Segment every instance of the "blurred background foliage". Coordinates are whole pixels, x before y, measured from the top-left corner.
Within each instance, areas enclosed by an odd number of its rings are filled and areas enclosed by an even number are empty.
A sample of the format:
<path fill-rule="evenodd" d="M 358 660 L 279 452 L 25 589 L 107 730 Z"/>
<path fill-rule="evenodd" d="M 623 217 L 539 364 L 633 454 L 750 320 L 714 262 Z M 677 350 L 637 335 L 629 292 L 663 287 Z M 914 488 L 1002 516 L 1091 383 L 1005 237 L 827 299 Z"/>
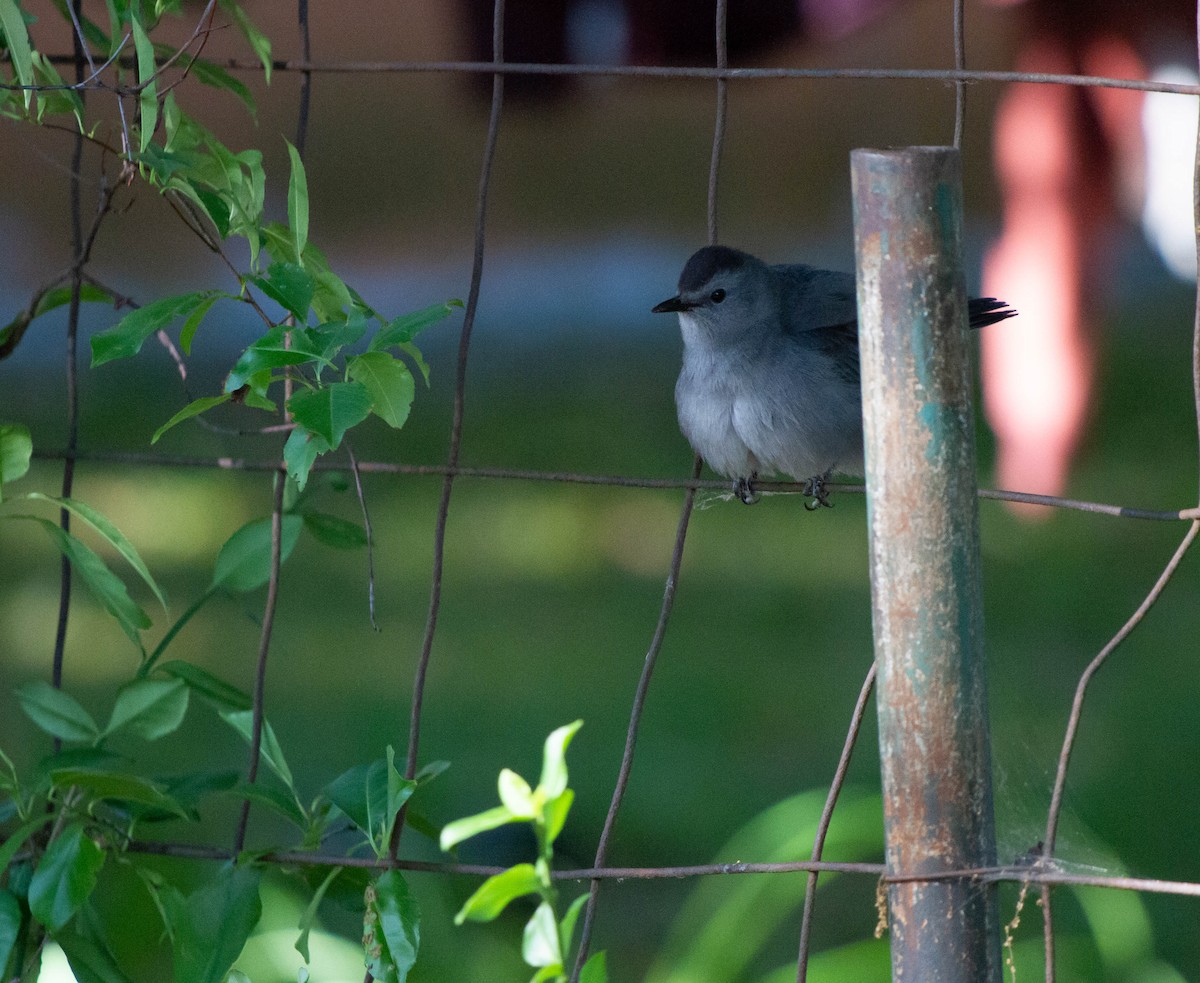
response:
<path fill-rule="evenodd" d="M 488 251 L 469 375 L 463 464 L 682 478 L 691 460 L 671 403 L 679 346 L 675 324 L 649 314 L 703 234 L 714 96 L 711 83 L 597 79 L 550 103 L 511 101 L 503 118 L 489 217 Z M 752 509 L 706 494 L 691 526 L 676 607 L 652 688 L 610 863 L 644 866 L 709 862 L 742 825 L 801 790 L 808 819 L 829 780 L 871 651 L 864 501 L 850 493 L 813 515 L 794 497 L 768 497 Z M 658 612 L 681 492 L 461 478 L 451 504 L 442 609 L 426 695 L 422 760 L 449 759 L 453 768 L 423 791 L 425 813 L 438 824 L 490 805 L 501 766 L 533 774 L 542 737 L 577 716 L 587 723 L 570 750 L 576 805 L 558 846 L 560 866 L 588 865 L 619 761 L 632 693 Z M 315 77 L 307 156 L 312 237 L 378 309 L 397 313 L 465 294 L 486 104 L 468 81 L 443 74 L 334 74 Z M 1078 673 L 1141 601 L 1183 532 L 1179 526 L 1059 512 L 1033 523 L 982 503 L 985 603 L 1001 859 L 1012 859 L 1040 840 L 1058 746 Z M 267 711 L 303 787 L 313 792 L 349 766 L 405 744 L 412 676 L 426 616 L 439 477 L 364 476 L 374 528 L 379 633 L 368 624 L 366 557 L 303 539 L 286 566 L 268 672 Z M 1200 881 L 1200 721 L 1194 684 L 1200 572 L 1190 556 L 1158 606 L 1095 680 L 1073 761 L 1059 852 L 1065 860 L 1109 872 Z M 851 147 L 947 142 L 953 91 L 935 83 L 768 81 L 733 85 L 721 183 L 721 238 L 772 259 L 852 267 L 847 158 Z M 1165 509 L 1194 500 L 1197 454 L 1190 371 L 1192 290 L 1163 273 L 1131 226 L 1113 229 L 1113 276 L 1107 285 L 1101 401 L 1069 491 L 1075 497 Z M 270 511 L 270 477 L 181 466 L 127 466 L 82 461 L 74 495 L 107 513 L 137 546 L 179 612 L 207 586 L 216 549 L 239 525 Z M 1150 981 L 1200 977 L 1194 900 L 1059 891 L 1063 970 L 1068 978 Z M 69 135 L 0 121 L 0 311 L 16 311 L 39 282 L 69 261 Z M 600 899 L 597 946 L 608 948 L 611 979 L 663 979 L 694 940 L 737 923 L 734 901 L 746 878 L 607 884 Z M 218 267 L 155 194 L 141 188 L 96 243 L 96 275 L 142 301 L 220 279 Z M 58 558 L 37 531 L 9 522 L 0 532 L 0 691 L 49 673 L 58 595 Z M 137 451 L 186 399 L 168 355 L 150 344 L 138 359 L 81 373 L 81 449 Z M 315 58 L 459 58 L 464 45 L 448 5 L 377 1 L 312 7 Z M 414 980 L 522 979 L 514 933 L 527 911 L 509 912 L 497 926 L 450 926 L 472 880 L 412 874 L 426 934 Z M 911 66 L 949 63 L 949 5 L 919 0 L 834 46 L 771 48 L 756 64 Z M 63 317 L 47 315 L 0 370 L 0 417 L 27 423 L 41 452 L 64 446 Z M 815 921 L 813 979 L 886 979 L 886 948 L 872 941 L 875 884 L 844 876 L 823 887 Z M 286 149 L 296 123 L 298 77 L 279 72 L 270 88 L 248 73 L 260 110 L 252 123 L 231 98 L 184 89 L 177 96 L 232 147 L 263 146 L 274 206 L 282 215 Z M 420 339 L 434 371 L 402 432 L 370 427 L 354 444 L 358 459 L 440 464 L 447 450 L 458 318 Z M 89 707 L 104 706 L 137 665 L 133 647 L 81 589 L 71 615 L 64 684 Z M 174 652 L 250 687 L 262 597 L 218 597 L 178 637 Z M 994 87 L 972 86 L 964 153 L 969 240 L 975 263 L 997 220 L 987 141 Z M 243 745 L 210 712 L 195 706 L 184 729 L 156 748 L 147 768 L 167 774 L 244 757 Z M 281 881 L 271 888 L 262 933 L 241 964 L 256 982 L 295 978 L 291 931 L 305 903 Z M 214 392 L 254 327 L 231 316 L 208 322 L 189 366 L 192 395 Z M 157 445 L 165 455 L 272 459 L 279 437 L 232 437 L 185 425 Z M 688 980 L 787 979 L 799 918 L 786 911 L 743 967 Z M 1004 11 L 970 5 L 968 51 L 975 67 L 1004 67 L 1008 24 Z M 135 930 L 148 903 L 130 874 L 109 869 L 130 918 L 129 951 L 152 977 L 158 957 Z M 27 765 L 49 750 L 3 694 L 0 744 Z M 501 830 L 463 846 L 462 859 L 512 864 L 530 854 L 521 836 Z M 314 979 L 355 979 L 355 947 L 324 936 L 314 942 Z M 249 6 L 283 58 L 294 54 L 291 4 Z M 1041 921 L 1031 900 L 1017 934 L 1018 979 L 1037 978 Z M 859 790 L 878 789 L 876 736 L 869 718 L 849 776 Z M 742 841 L 737 859 L 763 859 L 794 817 Z M 41 460 L 21 488 L 55 493 L 62 466 Z M 325 510 L 358 521 L 353 492 L 318 491 Z M 329 929 L 355 940 L 360 926 L 331 902 L 322 913 Z M 850 857 L 880 855 L 846 809 Z M 250 844 L 271 846 L 281 829 L 256 811 Z M 227 843 L 233 810 L 213 809 L 212 843 Z M 408 832 L 403 853 L 433 859 L 437 848 Z M 115 315 L 91 305 L 86 331 L 109 326 Z M 991 444 L 981 431 L 981 479 L 987 484 Z M 205 54 L 218 57 L 235 42 L 217 33 Z M 1004 888 L 1006 919 L 1017 891 Z"/>

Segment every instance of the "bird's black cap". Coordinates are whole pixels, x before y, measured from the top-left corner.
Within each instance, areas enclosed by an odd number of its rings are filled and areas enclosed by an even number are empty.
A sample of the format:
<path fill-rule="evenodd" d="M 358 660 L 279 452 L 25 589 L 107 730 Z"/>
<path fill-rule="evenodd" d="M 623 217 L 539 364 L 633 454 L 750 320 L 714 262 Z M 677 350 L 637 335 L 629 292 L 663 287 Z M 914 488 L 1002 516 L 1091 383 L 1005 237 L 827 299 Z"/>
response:
<path fill-rule="evenodd" d="M 703 247 L 690 257 L 681 273 L 678 285 L 680 294 L 697 291 L 707 283 L 719 272 L 737 270 L 743 267 L 749 258 L 747 254 L 729 247 L 716 245 Z"/>

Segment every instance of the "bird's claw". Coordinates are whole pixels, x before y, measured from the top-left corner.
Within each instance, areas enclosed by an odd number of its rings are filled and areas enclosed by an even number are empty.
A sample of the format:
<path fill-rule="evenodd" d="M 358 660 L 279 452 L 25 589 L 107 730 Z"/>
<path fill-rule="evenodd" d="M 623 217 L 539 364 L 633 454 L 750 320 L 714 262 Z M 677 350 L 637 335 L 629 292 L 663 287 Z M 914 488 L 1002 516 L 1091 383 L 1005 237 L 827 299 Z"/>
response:
<path fill-rule="evenodd" d="M 748 477 L 738 477 L 735 481 L 733 487 L 734 494 L 743 504 L 750 505 L 758 501 L 760 496 L 754 488 L 753 483 L 757 477 L 756 473 Z"/>
<path fill-rule="evenodd" d="M 813 497 L 813 501 L 804 504 L 807 511 L 815 511 L 822 507 L 832 508 L 833 504 L 829 499 L 829 494 L 826 484 L 831 472 L 813 477 L 806 482 L 804 493 Z"/>

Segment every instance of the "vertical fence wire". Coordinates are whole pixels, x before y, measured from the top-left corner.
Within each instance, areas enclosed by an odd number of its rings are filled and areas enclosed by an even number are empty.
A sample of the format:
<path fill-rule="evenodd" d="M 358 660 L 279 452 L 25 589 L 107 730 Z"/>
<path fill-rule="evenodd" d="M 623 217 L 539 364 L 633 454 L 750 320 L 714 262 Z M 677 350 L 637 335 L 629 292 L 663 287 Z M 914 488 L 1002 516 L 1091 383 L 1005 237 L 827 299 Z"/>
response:
<path fill-rule="evenodd" d="M 456 469 L 459 460 L 464 420 L 466 380 L 471 339 L 476 317 L 484 260 L 488 197 L 503 105 L 505 75 L 498 71 L 493 73 L 491 106 L 477 195 L 471 279 L 458 348 L 454 401 L 447 466 L 437 513 L 434 538 L 434 553 L 428 614 L 413 686 L 405 777 L 412 780 L 417 770 L 422 710 L 427 674 L 440 608 L 447 522 Z M 493 11 L 493 64 L 498 66 L 504 62 L 504 30 L 505 0 L 495 0 Z M 393 829 L 389 852 L 395 858 L 404 823 L 398 820 Z"/>

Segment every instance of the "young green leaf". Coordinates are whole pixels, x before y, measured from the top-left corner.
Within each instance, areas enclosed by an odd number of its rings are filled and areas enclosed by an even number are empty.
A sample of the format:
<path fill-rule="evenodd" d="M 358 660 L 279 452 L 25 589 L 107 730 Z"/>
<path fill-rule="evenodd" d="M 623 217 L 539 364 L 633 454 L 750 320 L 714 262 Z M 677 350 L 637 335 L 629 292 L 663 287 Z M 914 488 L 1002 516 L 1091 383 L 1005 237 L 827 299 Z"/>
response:
<path fill-rule="evenodd" d="M 76 932 L 64 929 L 55 935 L 55 941 L 62 950 L 71 968 L 72 974 L 79 983 L 131 983 L 129 979 L 117 964 L 111 952 L 104 946 Z"/>
<path fill-rule="evenodd" d="M 306 322 L 315 288 L 314 282 L 307 272 L 300 266 L 289 262 L 274 262 L 268 269 L 266 277 L 258 276 L 249 277 L 249 281 L 255 284 L 266 294 L 295 316 L 300 323 Z"/>
<path fill-rule="evenodd" d="M 182 818 L 188 818 L 188 812 L 156 783 L 128 773 L 95 768 L 70 767 L 51 769 L 51 783 L 60 788 L 79 787 L 88 791 L 96 799 L 138 804 L 171 813 Z"/>
<path fill-rule="evenodd" d="M 283 754 L 282 749 L 268 721 L 264 719 L 260 747 L 260 756 L 284 783 L 288 789 L 294 793 L 294 783 L 293 776 Z M 253 716 L 251 711 L 223 711 L 218 715 L 241 734 L 248 744 L 252 743 Z"/>
<path fill-rule="evenodd" d="M 192 312 L 212 295 L 212 291 L 202 291 L 161 299 L 132 311 L 111 328 L 96 334 L 91 338 L 92 358 L 91 367 L 95 368 L 110 361 L 135 355 L 150 336 L 178 318 Z"/>
<path fill-rule="evenodd" d="M 506 809 L 518 820 L 528 820 L 535 818 L 536 812 L 533 796 L 533 791 L 526 780 L 512 770 L 506 768 L 501 770 L 498 779 L 499 798 Z"/>
<path fill-rule="evenodd" d="M 22 913 L 20 903 L 15 895 L 6 889 L 0 887 L 0 971 L 7 966 L 21 932 Z"/>
<path fill-rule="evenodd" d="M 139 631 L 151 627 L 151 621 L 143 609 L 130 598 L 123 582 L 107 567 L 102 559 L 73 535 L 62 530 L 57 524 L 38 517 L 20 515 L 11 517 L 36 522 L 41 525 L 99 602 L 116 620 L 126 634 L 141 649 Z"/>
<path fill-rule="evenodd" d="M 371 398 L 365 386 L 357 382 L 327 384 L 317 389 L 298 392 L 289 400 L 287 405 L 296 422 L 312 433 L 320 437 L 333 449 L 338 448 L 346 431 L 366 418 L 371 410 Z"/>
<path fill-rule="evenodd" d="M 40 500 L 67 510 L 89 523 L 109 544 L 113 546 L 150 588 L 165 611 L 169 608 L 163 592 L 152 576 L 134 546 L 106 516 L 87 504 L 73 499 L 49 496 L 36 492 L 27 495 L 27 499 Z"/>
<path fill-rule="evenodd" d="M 286 140 L 291 166 L 287 199 L 288 223 L 292 234 L 296 255 L 301 258 L 307 243 L 309 220 L 309 204 L 307 183 L 304 165 L 299 150 Z"/>
<path fill-rule="evenodd" d="M 130 23 L 136 56 L 140 89 L 139 98 L 140 120 L 140 151 L 145 151 L 152 141 L 158 118 L 157 82 L 155 81 L 156 65 L 153 45 L 149 38 L 141 21 L 141 4 L 132 5 Z"/>
<path fill-rule="evenodd" d="M 38 727 L 50 735 L 65 741 L 91 742 L 99 737 L 99 729 L 90 714 L 70 695 L 42 680 L 35 680 L 18 688 L 15 693 L 22 710 Z"/>
<path fill-rule="evenodd" d="M 222 870 L 213 881 L 197 890 L 185 899 L 169 884 L 159 890 L 170 925 L 174 952 L 174 976 L 176 983 L 221 983 L 244 948 L 246 941 L 261 917 L 262 908 L 259 893 L 260 872 L 252 867 L 241 866 Z"/>
<path fill-rule="evenodd" d="M 544 746 L 543 766 L 538 788 L 548 800 L 561 795 L 567 786 L 568 776 L 565 759 L 565 752 L 572 738 L 583 725 L 583 720 L 577 720 L 571 724 L 558 728 L 549 735 Z"/>
<path fill-rule="evenodd" d="M 272 65 L 270 40 L 250 21 L 241 4 L 234 0 L 221 0 L 221 6 L 233 18 L 236 25 L 249 44 L 264 67 L 265 82 L 269 85 L 271 80 Z"/>
<path fill-rule="evenodd" d="M 455 924 L 461 925 L 466 920 L 485 922 L 495 919 L 512 900 L 533 893 L 538 893 L 542 886 L 533 864 L 521 863 L 489 878 L 468 898 L 454 918 Z"/>
<path fill-rule="evenodd" d="M 252 345 L 243 352 L 226 378 L 225 390 L 228 394 L 247 384 L 259 373 L 286 366 L 303 364 L 320 360 L 306 332 L 299 329 L 290 329 L 280 326 L 271 329 Z"/>
<path fill-rule="evenodd" d="M 180 345 L 185 355 L 190 355 L 192 344 L 195 334 L 211 307 L 221 298 L 229 295 L 219 292 L 211 292 L 204 300 L 199 303 L 186 319 L 180 334 Z M 225 208 L 223 201 L 215 196 L 210 195 L 214 200 L 210 202 L 205 199 L 204 195 L 199 193 L 207 208 L 208 214 L 213 217 L 215 211 L 217 218 L 222 215 L 221 209 Z M 226 209 L 225 218 L 225 235 L 228 235 L 228 220 Z"/>
<path fill-rule="evenodd" d="M 72 287 L 64 286 L 47 291 L 39 300 L 33 312 L 33 317 L 37 317 L 59 307 L 65 306 L 71 302 L 72 296 Z M 105 289 L 86 283 L 80 286 L 80 302 L 87 302 L 114 303 L 113 295 Z"/>
<path fill-rule="evenodd" d="M 395 969 L 397 983 L 405 981 L 417 958 L 420 941 L 419 909 L 417 903 L 400 871 L 388 870 L 374 882 L 375 910 L 378 916 L 378 933 L 376 940 L 386 946 L 389 962 Z"/>
<path fill-rule="evenodd" d="M 367 543 L 366 533 L 361 525 L 329 514 L 314 512 L 304 512 L 303 517 L 304 525 L 315 538 L 326 545 L 342 549 L 355 549 L 364 547 Z"/>
<path fill-rule="evenodd" d="M 404 363 L 385 352 L 373 351 L 350 357 L 345 361 L 349 377 L 365 386 L 370 396 L 372 411 L 393 428 L 400 428 L 407 419 L 415 394 L 415 384 L 411 373 Z"/>
<path fill-rule="evenodd" d="M 335 867 L 330 870 L 321 883 L 315 890 L 311 899 L 297 926 L 301 933 L 293 946 L 300 953 L 306 964 L 310 962 L 310 956 L 308 942 L 310 931 L 315 922 L 320 904 L 329 888 L 345 868 Z"/>
<path fill-rule="evenodd" d="M 442 830 L 439 840 L 441 850 L 448 851 L 462 841 L 478 834 L 512 822 L 522 821 L 521 817 L 516 817 L 506 806 L 501 805 L 477 814 L 448 823 Z"/>
<path fill-rule="evenodd" d="M 251 697 L 244 692 L 200 667 L 181 660 L 171 660 L 158 667 L 160 671 L 183 681 L 191 689 L 220 709 L 249 710 L 252 705 Z"/>
<path fill-rule="evenodd" d="M 214 407 L 230 400 L 232 394 L 224 393 L 218 396 L 201 397 L 191 402 L 175 414 L 165 423 L 156 430 L 151 439 L 151 445 L 156 444 L 163 434 L 177 425 Z"/>
<path fill-rule="evenodd" d="M 172 732 L 180 726 L 187 711 L 189 690 L 182 680 L 137 679 L 123 687 L 116 698 L 110 719 L 103 736 L 109 736 L 123 730 L 147 740 L 155 740 Z"/>
<path fill-rule="evenodd" d="M 32 50 L 26 24 L 16 0 L 0 0 L 0 28 L 3 32 L 7 49 L 20 86 L 33 86 Z M 25 88 L 23 94 L 25 110 L 29 110 L 32 93 L 31 89 Z"/>
<path fill-rule="evenodd" d="M 3 497 L 3 484 L 17 479 L 28 473 L 32 452 L 32 442 L 28 428 L 19 424 L 0 424 L 0 501 Z"/>
<path fill-rule="evenodd" d="M 270 579 L 271 561 L 272 520 L 268 517 L 245 524 L 228 539 L 219 552 L 215 565 L 212 586 L 243 593 L 254 590 L 264 585 Z M 285 515 L 281 517 L 281 539 L 280 562 L 286 561 L 294 548 L 303 527 L 301 516 Z"/>
<path fill-rule="evenodd" d="M 571 946 L 578 917 L 588 899 L 588 894 L 584 893 L 578 896 L 571 904 L 560 922 L 561 928 L 560 937 L 569 950 Z"/>
<path fill-rule="evenodd" d="M 548 842 L 553 843 L 560 834 L 564 826 L 574 798 L 574 791 L 568 787 L 559 796 L 545 801 L 542 808 L 542 820 L 545 826 L 545 835 Z"/>
<path fill-rule="evenodd" d="M 242 82 L 217 64 L 201 58 L 190 61 L 189 71 L 198 81 L 205 85 L 230 92 L 236 96 L 245 106 L 253 117 L 256 113 L 256 104 L 250 89 Z"/>
<path fill-rule="evenodd" d="M 410 342 L 421 331 L 451 314 L 455 309 L 463 306 L 462 301 L 452 300 L 446 302 L 435 304 L 415 312 L 395 318 L 377 332 L 369 344 L 369 351 L 380 351 L 390 347 Z"/>
<path fill-rule="evenodd" d="M 293 797 L 276 787 L 257 784 L 239 783 L 230 789 L 230 794 L 239 799 L 244 799 L 265 807 L 286 819 L 303 832 L 308 826 L 308 818 Z"/>
<path fill-rule="evenodd" d="M 553 908 L 548 902 L 542 901 L 525 926 L 522 948 L 522 955 L 526 963 L 535 967 L 561 967 L 564 960 L 558 933 L 558 927 Z"/>
<path fill-rule="evenodd" d="M 297 425 L 285 443 L 283 456 L 288 473 L 300 491 L 304 490 L 312 467 L 317 457 L 331 449 L 328 443 L 321 437 L 309 431 L 301 425 Z"/>
<path fill-rule="evenodd" d="M 49 846 L 39 862 L 30 882 L 28 894 L 31 914 L 53 934 L 68 923 L 94 889 L 99 872 L 105 861 L 105 853 L 86 833 L 82 823 L 70 823 Z"/>
<path fill-rule="evenodd" d="M 579 979 L 580 983 L 607 983 L 608 979 L 606 965 L 606 951 L 601 951 L 592 955 L 587 961 L 581 971 Z"/>

